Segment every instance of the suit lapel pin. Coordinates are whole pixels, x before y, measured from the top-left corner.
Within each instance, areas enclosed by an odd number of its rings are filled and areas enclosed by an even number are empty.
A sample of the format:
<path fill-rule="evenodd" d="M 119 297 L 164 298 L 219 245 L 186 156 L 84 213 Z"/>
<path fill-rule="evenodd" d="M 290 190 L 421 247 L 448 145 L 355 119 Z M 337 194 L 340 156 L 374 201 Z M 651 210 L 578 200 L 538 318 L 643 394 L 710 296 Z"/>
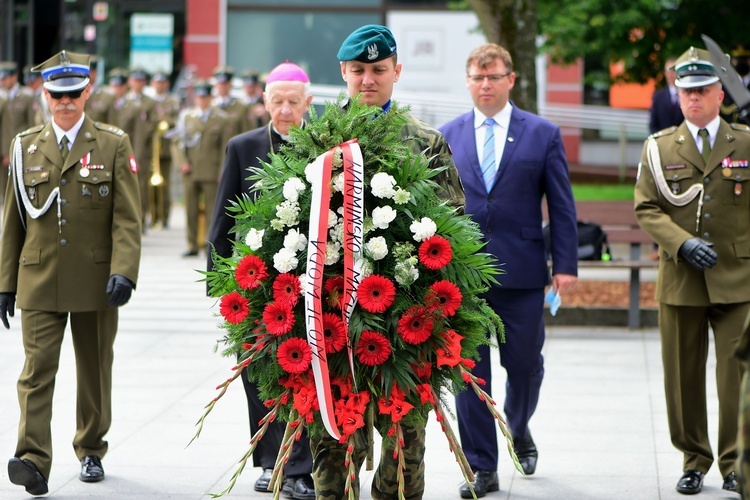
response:
<path fill-rule="evenodd" d="M 36 154 L 35 153 L 37 150 L 37 146 L 34 144 L 32 144 L 28 147 L 27 152 L 30 155 Z"/>
<path fill-rule="evenodd" d="M 512 137 L 508 137 L 508 142 L 514 142 L 514 138 Z"/>

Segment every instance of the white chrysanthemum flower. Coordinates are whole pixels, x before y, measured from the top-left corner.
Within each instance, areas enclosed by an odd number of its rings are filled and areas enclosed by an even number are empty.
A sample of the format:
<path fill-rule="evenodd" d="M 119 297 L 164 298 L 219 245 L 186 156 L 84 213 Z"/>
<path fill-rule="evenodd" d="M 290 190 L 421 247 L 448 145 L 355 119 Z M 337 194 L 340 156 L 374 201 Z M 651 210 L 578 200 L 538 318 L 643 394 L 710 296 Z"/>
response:
<path fill-rule="evenodd" d="M 314 168 L 315 163 L 309 163 L 305 168 L 304 172 L 306 181 L 311 185 L 314 183 L 315 177 L 313 173 L 314 172 Z"/>
<path fill-rule="evenodd" d="M 372 212 L 372 222 L 374 226 L 380 229 L 387 229 L 390 223 L 396 218 L 397 212 L 391 207 L 386 205 L 382 207 L 376 207 Z"/>
<path fill-rule="evenodd" d="M 437 230 L 436 223 L 428 217 L 424 217 L 418 222 L 414 220 L 410 226 L 411 233 L 414 233 L 413 240 L 420 242 L 433 236 L 434 236 Z"/>
<path fill-rule="evenodd" d="M 252 227 L 246 236 L 245 243 L 254 251 L 260 249 L 262 246 L 262 240 L 265 230 L 258 230 Z"/>
<path fill-rule="evenodd" d="M 381 236 L 378 236 L 373 238 L 369 239 L 365 245 L 366 254 L 370 257 L 375 261 L 383 259 L 388 253 L 388 247 L 385 238 Z"/>
<path fill-rule="evenodd" d="M 373 263 L 368 259 L 364 258 L 356 259 L 355 265 L 359 268 L 362 278 L 369 276 L 374 273 L 374 267 Z"/>
<path fill-rule="evenodd" d="M 284 184 L 282 189 L 282 193 L 285 199 L 291 202 L 295 202 L 299 200 L 299 195 L 306 190 L 306 186 L 302 180 L 296 177 L 293 177 L 286 180 Z"/>
<path fill-rule="evenodd" d="M 326 247 L 326 252 L 325 265 L 332 265 L 338 262 L 340 257 L 340 253 L 341 245 L 336 242 L 327 242 Z"/>
<path fill-rule="evenodd" d="M 394 187 L 396 186 L 396 180 L 390 175 L 383 172 L 375 174 L 372 178 L 370 183 L 372 194 L 379 198 L 392 198 L 395 193 Z"/>
<path fill-rule="evenodd" d="M 332 162 L 332 166 L 336 168 L 341 168 L 343 165 L 343 151 L 341 147 L 337 147 L 334 151 Z"/>
<path fill-rule="evenodd" d="M 293 252 L 299 252 L 305 249 L 307 245 L 307 239 L 305 235 L 301 233 L 296 229 L 290 229 L 284 239 L 283 247 Z"/>
<path fill-rule="evenodd" d="M 344 183 L 344 174 L 342 173 L 338 173 L 340 174 L 335 175 L 332 180 L 332 187 L 334 192 L 343 192 L 345 184 Z"/>
<path fill-rule="evenodd" d="M 329 209 L 328 216 L 328 220 L 327 227 L 330 228 L 334 227 L 337 223 L 338 222 L 338 218 L 335 212 L 334 211 Z"/>
<path fill-rule="evenodd" d="M 415 282 L 419 277 L 419 272 L 416 266 L 417 266 L 418 258 L 413 256 L 396 264 L 394 270 L 394 276 L 397 282 L 403 286 L 408 286 Z"/>
<path fill-rule="evenodd" d="M 300 207 L 298 203 L 287 200 L 278 205 L 276 209 L 276 215 L 283 225 L 290 227 L 298 225 L 298 218 L 300 211 Z"/>
<path fill-rule="evenodd" d="M 343 235 L 344 231 L 343 219 L 333 227 L 333 228 L 329 230 L 329 235 L 332 241 L 337 241 L 335 242 L 343 243 L 344 237 Z"/>
<path fill-rule="evenodd" d="M 274 268 L 281 273 L 289 272 L 297 268 L 298 262 L 295 252 L 292 251 L 286 248 L 282 248 L 275 254 L 273 258 L 274 264 Z"/>
<path fill-rule="evenodd" d="M 397 188 L 393 197 L 394 202 L 399 205 L 405 204 L 409 202 L 411 198 L 410 192 L 401 188 Z"/>

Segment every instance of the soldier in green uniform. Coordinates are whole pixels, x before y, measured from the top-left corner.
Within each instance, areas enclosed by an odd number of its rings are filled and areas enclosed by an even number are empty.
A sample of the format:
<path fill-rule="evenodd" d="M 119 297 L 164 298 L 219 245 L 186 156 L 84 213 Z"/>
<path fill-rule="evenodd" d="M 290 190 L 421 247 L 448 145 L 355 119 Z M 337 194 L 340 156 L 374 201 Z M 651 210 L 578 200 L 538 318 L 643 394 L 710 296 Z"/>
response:
<path fill-rule="evenodd" d="M 32 92 L 34 99 L 32 106 L 34 114 L 34 121 L 33 125 L 37 125 L 45 123 L 52 118 L 43 93 L 43 81 L 40 72 L 34 71 L 31 65 L 26 65 L 23 70 L 24 78 L 24 83 L 28 89 Z"/>
<path fill-rule="evenodd" d="M 256 128 L 267 125 L 270 120 L 270 116 L 263 102 L 263 84 L 260 82 L 258 73 L 251 70 L 245 70 L 241 75 L 243 82 L 244 98 L 244 102 L 247 106 L 247 121 L 250 130 Z"/>
<path fill-rule="evenodd" d="M 217 107 L 211 105 L 211 85 L 204 80 L 199 80 L 193 86 L 196 106 L 186 111 L 181 115 L 178 127 L 180 131 L 179 160 L 180 170 L 182 174 L 186 205 L 188 249 L 182 256 L 188 257 L 197 256 L 200 248 L 205 248 L 205 241 L 200 241 L 199 231 L 202 231 L 203 239 L 207 237 L 216 199 L 219 179 L 224 161 L 226 144 L 234 134 L 234 126 L 227 113 Z M 200 209 L 203 205 L 203 227 L 199 228 Z"/>
<path fill-rule="evenodd" d="M 171 205 L 171 184 L 173 165 L 171 147 L 171 138 L 165 138 L 166 131 L 175 127 L 180 111 L 181 105 L 179 97 L 169 92 L 169 75 L 164 72 L 155 72 L 151 79 L 151 85 L 155 91 L 152 97 L 156 104 L 156 110 L 158 122 L 157 134 L 155 140 L 160 141 L 153 146 L 159 150 L 158 161 L 159 174 L 162 182 L 158 185 L 153 184 L 156 176 L 152 173 L 152 186 L 151 221 L 154 226 L 166 228 L 168 224 Z M 153 160 L 157 161 L 155 154 Z"/>
<path fill-rule="evenodd" d="M 3 237 L 0 243 L 0 321 L 9 329 L 9 317 L 14 315 L 16 297 L 21 311 L 21 329 L 26 360 L 16 388 L 21 409 L 16 454 L 8 463 L 8 476 L 13 484 L 24 486 L 31 495 L 47 494 L 52 462 L 51 431 L 53 394 L 63 336 L 69 320 L 77 367 L 77 429 L 72 444 L 81 463 L 80 480 L 93 483 L 105 479 L 101 460 L 109 447 L 104 438 L 110 427 L 113 348 L 118 322 L 118 308 L 128 302 L 138 276 L 141 246 L 141 213 L 136 168 L 129 140 L 121 129 L 91 121 L 84 113 L 84 104 L 89 95 L 89 55 L 63 51 L 38 66 L 43 75 L 46 99 L 53 114 L 52 122 L 19 133 L 12 142 L 11 176 L 6 195 Z"/>
<path fill-rule="evenodd" d="M 212 104 L 224 111 L 227 115 L 233 126 L 233 135 L 237 135 L 256 127 L 249 120 L 249 106 L 239 99 L 231 95 L 232 80 L 236 71 L 230 66 L 219 66 L 213 70 L 213 76 L 216 82 L 215 87 L 216 96 Z"/>
<path fill-rule="evenodd" d="M 715 460 L 708 438 L 705 379 L 710 327 L 714 335 L 719 406 L 717 456 L 724 490 L 737 491 L 736 473 L 739 392 L 742 368 L 734 353 L 741 336 L 744 321 L 750 311 L 750 195 L 750 129 L 745 125 L 729 124 L 718 116 L 724 93 L 707 51 L 691 48 L 675 62 L 676 84 L 685 122 L 653 134 L 645 143 L 635 190 L 635 211 L 640 225 L 660 246 L 660 260 L 657 293 L 668 421 L 673 445 L 683 453 L 683 474 L 675 487 L 679 493 L 693 494 L 701 491 L 705 475 Z"/>
<path fill-rule="evenodd" d="M 91 88 L 90 96 L 85 105 L 85 114 L 95 122 L 109 123 L 109 114 L 114 105 L 115 100 L 115 96 L 111 89 L 106 86 L 98 85 L 97 81 L 98 71 L 98 58 L 95 56 L 91 56 L 90 68 Z M 123 85 L 125 80 L 123 77 Z"/>
<path fill-rule="evenodd" d="M 360 95 L 363 103 L 382 108 L 385 113 L 390 108 L 394 82 L 398 81 L 402 66 L 398 63 L 396 41 L 388 28 L 378 25 L 366 25 L 352 32 L 343 42 L 338 53 L 342 78 L 346 82 L 349 95 Z M 415 154 L 423 154 L 430 159 L 430 166 L 436 168 L 445 166 L 449 168 L 435 178 L 442 189 L 440 195 L 453 206 L 463 207 L 465 199 L 458 172 L 453 162 L 448 145 L 440 132 L 410 116 L 409 122 L 404 126 L 401 136 L 408 143 Z M 342 444 L 329 436 L 309 438 L 313 457 L 313 476 L 318 500 L 331 500 L 345 498 L 346 470 L 343 466 L 346 459 L 347 443 Z M 404 429 L 404 458 L 403 471 L 405 482 L 404 499 L 421 499 L 425 488 L 424 465 L 425 443 L 425 427 L 402 424 Z M 371 496 L 376 500 L 399 498 L 398 481 L 398 461 L 393 456 L 394 449 L 383 446 L 380 455 L 380 461 L 372 483 Z M 363 428 L 354 433 L 355 442 L 354 459 L 359 468 L 366 457 L 368 439 Z M 359 480 L 354 483 L 355 497 L 359 497 Z"/>

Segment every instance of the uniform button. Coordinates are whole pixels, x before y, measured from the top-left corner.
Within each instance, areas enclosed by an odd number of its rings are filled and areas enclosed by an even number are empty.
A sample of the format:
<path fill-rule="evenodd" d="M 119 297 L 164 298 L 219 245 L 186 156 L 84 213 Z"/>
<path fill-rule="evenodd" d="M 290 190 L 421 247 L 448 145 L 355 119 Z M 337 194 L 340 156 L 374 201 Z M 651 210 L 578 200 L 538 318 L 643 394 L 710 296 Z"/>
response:
<path fill-rule="evenodd" d="M 23 260 L 21 261 L 25 263 L 26 262 L 26 258 L 24 257 L 23 256 L 21 260 Z"/>
<path fill-rule="evenodd" d="M 709 202 L 711 201 L 711 197 L 710 195 L 707 195 L 704 197 L 704 201 Z"/>
<path fill-rule="evenodd" d="M 62 179 L 60 183 L 62 185 L 60 186 L 65 186 L 67 184 L 67 180 L 66 179 Z"/>
<path fill-rule="evenodd" d="M 711 180 L 707 177 L 706 176 L 703 180 L 704 184 L 708 184 L 710 181 Z"/>
<path fill-rule="evenodd" d="M 737 175 L 736 178 L 737 181 L 739 181 L 743 178 L 739 175 Z"/>
<path fill-rule="evenodd" d="M 677 180 L 679 179 L 678 175 L 674 174 L 676 175 L 673 175 L 673 180 Z"/>
<path fill-rule="evenodd" d="M 60 245 L 64 247 L 65 246 L 67 245 L 67 241 L 66 239 L 62 239 L 60 242 Z"/>
<path fill-rule="evenodd" d="M 62 199 L 60 203 L 61 203 L 62 206 L 65 206 L 67 204 L 67 200 L 66 199 Z"/>
<path fill-rule="evenodd" d="M 95 182 L 99 180 L 98 179 L 97 177 L 93 177 L 92 180 L 93 181 Z"/>
<path fill-rule="evenodd" d="M 60 224 L 62 225 L 60 226 L 65 226 L 67 222 L 66 221 L 65 219 L 61 219 Z"/>
<path fill-rule="evenodd" d="M 703 232 L 703 237 L 704 239 L 708 239 L 710 237 L 710 233 L 709 232 L 705 232 L 704 234 Z"/>
<path fill-rule="evenodd" d="M 704 219 L 709 220 L 711 217 L 712 216 L 708 213 L 707 213 L 705 214 L 704 215 Z"/>

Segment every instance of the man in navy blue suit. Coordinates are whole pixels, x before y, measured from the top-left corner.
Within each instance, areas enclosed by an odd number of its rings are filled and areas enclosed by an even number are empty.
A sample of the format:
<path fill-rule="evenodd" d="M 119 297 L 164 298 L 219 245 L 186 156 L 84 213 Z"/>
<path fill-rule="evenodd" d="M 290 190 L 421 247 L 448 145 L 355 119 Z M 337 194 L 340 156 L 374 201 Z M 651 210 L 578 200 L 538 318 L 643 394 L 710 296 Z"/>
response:
<path fill-rule="evenodd" d="M 677 91 L 675 84 L 676 75 L 674 65 L 676 59 L 673 57 L 666 60 L 664 68 L 664 74 L 667 86 L 654 92 L 649 115 L 649 129 L 651 134 L 672 126 L 677 126 L 681 124 L 684 119 L 680 106 Z"/>
<path fill-rule="evenodd" d="M 495 286 L 484 295 L 488 302 L 504 321 L 506 342 L 500 345 L 501 363 L 507 372 L 505 412 L 514 441 L 514 447 L 525 474 L 534 474 L 538 452 L 527 425 L 536 408 L 544 372 L 542 350 L 545 334 L 543 315 L 544 289 L 551 282 L 554 291 L 563 295 L 573 289 L 577 280 L 577 233 L 576 212 L 559 128 L 546 120 L 513 106 L 508 97 L 515 80 L 510 54 L 498 44 L 485 44 L 473 50 L 467 61 L 467 85 L 475 105 L 473 110 L 449 122 L 440 129 L 448 141 L 466 193 L 466 211 L 484 232 L 487 243 L 486 250 L 496 256 L 506 272 L 500 279 L 502 286 Z M 497 474 L 498 450 L 495 421 L 484 405 L 470 390 L 457 395 L 457 413 L 462 447 L 475 474 L 474 489 L 478 497 L 500 488 Z M 542 229 L 542 199 L 547 199 L 551 232 L 552 280 L 549 273 Z M 491 394 L 491 369 L 489 348 L 485 346 L 473 373 L 487 381 L 486 389 Z M 469 486 L 464 483 L 459 490 L 462 498 L 472 498 Z"/>

